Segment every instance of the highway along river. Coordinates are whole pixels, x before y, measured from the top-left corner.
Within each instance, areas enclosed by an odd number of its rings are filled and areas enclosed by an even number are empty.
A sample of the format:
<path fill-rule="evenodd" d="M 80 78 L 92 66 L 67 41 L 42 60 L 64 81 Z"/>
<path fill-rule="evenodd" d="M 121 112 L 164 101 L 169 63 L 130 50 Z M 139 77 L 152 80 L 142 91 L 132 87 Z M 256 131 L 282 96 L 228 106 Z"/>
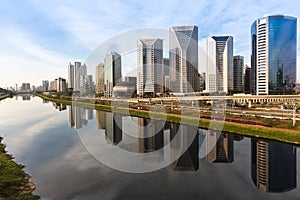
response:
<path fill-rule="evenodd" d="M 7 151 L 14 156 L 16 162 L 25 165 L 25 170 L 31 177 L 30 181 L 36 184 L 35 194 L 39 195 L 43 199 L 161 199 L 278 199 L 300 199 L 299 176 L 299 147 L 276 142 L 253 139 L 232 134 L 203 130 L 196 127 L 128 116 L 54 103 L 45 101 L 38 97 L 23 95 L 0 101 L 0 135 L 4 137 L 4 142 L 7 146 Z"/>

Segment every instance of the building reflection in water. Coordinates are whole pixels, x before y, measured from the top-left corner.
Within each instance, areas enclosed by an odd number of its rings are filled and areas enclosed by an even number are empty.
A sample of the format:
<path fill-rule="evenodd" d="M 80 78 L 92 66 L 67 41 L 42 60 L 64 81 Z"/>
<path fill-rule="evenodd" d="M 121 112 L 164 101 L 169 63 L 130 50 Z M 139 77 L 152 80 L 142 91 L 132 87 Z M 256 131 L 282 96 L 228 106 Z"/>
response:
<path fill-rule="evenodd" d="M 49 103 L 49 101 L 44 99 L 43 100 L 43 104 Z"/>
<path fill-rule="evenodd" d="M 116 145 L 120 143 L 122 139 L 122 117 L 120 114 L 108 112 L 105 112 L 104 116 L 105 130 L 105 138 L 107 142 L 107 143 Z"/>
<path fill-rule="evenodd" d="M 23 102 L 24 101 L 30 101 L 31 99 L 31 95 L 29 94 L 21 94 Z"/>
<path fill-rule="evenodd" d="M 141 153 L 153 152 L 162 148 L 164 144 L 164 123 L 165 122 L 151 119 L 138 118 L 138 151 Z"/>
<path fill-rule="evenodd" d="M 173 123 L 175 124 L 170 124 L 170 128 L 171 154 L 171 159 L 176 161 L 171 164 L 171 168 L 174 170 L 191 171 L 195 171 L 199 169 L 199 156 L 198 158 L 199 150 L 198 127 L 186 125 L 177 124 Z"/>
<path fill-rule="evenodd" d="M 232 134 L 226 133 L 222 133 L 219 131 L 206 130 L 206 153 L 207 151 L 206 159 L 208 163 L 229 163 L 233 162 L 234 158 L 234 137 Z"/>
<path fill-rule="evenodd" d="M 80 129 L 84 126 L 87 126 L 89 120 L 93 119 L 93 111 L 92 109 L 88 109 L 75 106 L 68 106 L 68 124 L 71 128 L 75 127 L 75 129 Z"/>
<path fill-rule="evenodd" d="M 67 106 L 66 108 L 66 104 L 57 103 L 53 103 L 53 105 L 55 108 L 56 109 L 60 111 L 66 110 Z"/>
<path fill-rule="evenodd" d="M 96 110 L 96 116 L 98 129 L 105 129 L 105 125 L 104 118 L 105 113 L 104 111 Z"/>
<path fill-rule="evenodd" d="M 296 169 L 296 148 L 291 145 L 286 144 L 282 143 L 259 141 L 260 140 L 251 139 L 251 173 L 252 179 L 257 188 L 261 189 L 267 192 L 280 192 L 289 191 L 295 189 L 297 184 L 296 183 L 297 174 Z"/>

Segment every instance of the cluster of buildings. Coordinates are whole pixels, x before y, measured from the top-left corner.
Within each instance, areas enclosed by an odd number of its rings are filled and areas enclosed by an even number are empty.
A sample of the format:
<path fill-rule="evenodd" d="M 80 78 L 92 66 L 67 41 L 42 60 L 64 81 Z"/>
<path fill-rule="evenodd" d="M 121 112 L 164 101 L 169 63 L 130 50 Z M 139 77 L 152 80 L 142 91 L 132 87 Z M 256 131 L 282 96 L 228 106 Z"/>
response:
<path fill-rule="evenodd" d="M 137 77 L 122 77 L 122 59 L 120 54 L 116 52 L 111 52 L 106 55 L 103 63 L 97 64 L 95 72 L 95 84 L 92 75 L 87 75 L 87 66 L 78 62 L 68 64 L 68 80 L 58 78 L 51 82 L 43 81 L 42 90 L 60 92 L 71 91 L 76 94 L 84 95 L 93 94 L 106 97 L 121 96 L 156 97 L 166 93 L 176 95 L 201 94 L 217 94 L 250 93 L 256 95 L 283 94 L 292 94 L 300 90 L 296 85 L 297 27 L 297 19 L 293 17 L 280 15 L 275 15 L 257 19 L 251 26 L 251 67 L 245 65 L 243 55 L 234 55 L 234 39 L 231 35 L 207 37 L 206 42 L 205 72 L 199 74 L 198 35 L 198 26 L 177 26 L 169 28 L 169 53 L 168 58 L 164 58 L 163 49 L 163 39 L 157 38 L 137 39 Z"/>
<path fill-rule="evenodd" d="M 198 72 L 198 26 L 183 26 L 171 27 L 169 30 L 169 58 L 163 58 L 163 40 L 158 38 L 140 39 L 137 42 L 137 95 L 141 97 L 154 97 L 168 91 L 174 94 L 186 94 L 198 92 L 207 93 L 224 93 L 228 94 L 244 92 L 257 95 L 280 94 L 294 94 L 296 87 L 297 25 L 297 19 L 293 17 L 280 15 L 274 15 L 261 18 L 256 20 L 251 27 L 251 68 L 244 64 L 244 57 L 240 55 L 233 55 L 234 44 L 232 36 L 213 36 L 206 39 L 206 71 L 202 74 Z M 113 96 L 113 89 L 121 79 L 121 60 L 120 55 L 114 52 L 110 54 L 110 59 L 106 58 L 101 70 L 104 70 L 104 76 L 100 78 L 96 78 L 96 92 L 98 87 L 107 96 Z M 116 60 L 113 64 L 112 60 Z"/>

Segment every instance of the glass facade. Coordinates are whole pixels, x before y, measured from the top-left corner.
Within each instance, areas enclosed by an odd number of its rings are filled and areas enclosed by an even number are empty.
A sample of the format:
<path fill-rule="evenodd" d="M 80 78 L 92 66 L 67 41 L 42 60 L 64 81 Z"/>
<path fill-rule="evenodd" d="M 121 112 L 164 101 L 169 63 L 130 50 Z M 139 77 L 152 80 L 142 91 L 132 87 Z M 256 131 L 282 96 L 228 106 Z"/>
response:
<path fill-rule="evenodd" d="M 297 21 L 294 17 L 276 16 L 272 16 L 268 18 L 269 23 L 268 24 L 269 38 L 268 42 L 269 48 L 268 47 L 269 53 L 268 63 L 269 65 L 269 94 L 276 94 L 293 93 L 293 89 L 295 85 L 296 79 L 296 53 Z"/>
<path fill-rule="evenodd" d="M 296 58 L 297 46 L 296 48 L 297 40 L 297 19 L 289 16 L 276 15 L 274 16 L 270 16 L 256 20 L 251 27 L 252 54 L 251 59 L 251 91 L 255 94 L 290 94 L 294 92 L 294 90 L 296 79 Z"/>

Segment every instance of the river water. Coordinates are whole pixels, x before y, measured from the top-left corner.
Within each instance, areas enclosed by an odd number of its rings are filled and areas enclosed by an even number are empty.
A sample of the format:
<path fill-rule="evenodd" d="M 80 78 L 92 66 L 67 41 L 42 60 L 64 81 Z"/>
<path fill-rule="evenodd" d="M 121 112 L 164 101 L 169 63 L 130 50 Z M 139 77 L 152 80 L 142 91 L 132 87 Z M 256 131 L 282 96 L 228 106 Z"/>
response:
<path fill-rule="evenodd" d="M 268 141 L 257 140 L 236 135 L 203 130 L 196 127 L 174 124 L 93 110 L 70 106 L 44 101 L 39 97 L 25 96 L 20 96 L 9 99 L 0 102 L 0 135 L 4 137 L 4 142 L 7 146 L 7 151 L 15 157 L 16 162 L 26 165 L 25 170 L 31 177 L 31 181 L 36 184 L 35 194 L 40 195 L 42 199 L 212 199 L 300 199 L 298 167 L 300 162 L 298 156 L 299 148 L 291 145 Z"/>

